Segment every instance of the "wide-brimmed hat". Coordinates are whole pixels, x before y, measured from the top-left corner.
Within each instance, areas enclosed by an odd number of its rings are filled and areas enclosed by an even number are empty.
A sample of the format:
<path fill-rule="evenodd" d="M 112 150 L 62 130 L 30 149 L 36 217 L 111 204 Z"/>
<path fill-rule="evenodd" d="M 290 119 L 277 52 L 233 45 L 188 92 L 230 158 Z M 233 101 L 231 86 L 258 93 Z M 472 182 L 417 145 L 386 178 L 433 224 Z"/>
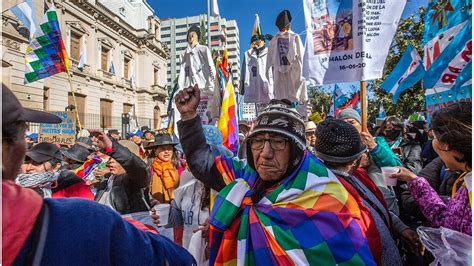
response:
<path fill-rule="evenodd" d="M 340 119 L 327 119 L 319 124 L 316 130 L 316 138 L 315 149 L 317 157 L 325 162 L 338 163 L 347 163 L 357 159 L 367 150 L 367 146 L 362 141 L 358 131 L 354 126 Z"/>
<path fill-rule="evenodd" d="M 118 143 L 126 148 L 131 152 L 137 156 L 140 157 L 139 146 L 135 143 L 133 141 L 127 140 L 119 140 Z"/>
<path fill-rule="evenodd" d="M 56 145 L 51 143 L 43 142 L 33 146 L 30 150 L 26 152 L 26 157 L 27 157 L 38 163 L 44 163 L 54 159 L 60 160 L 61 161 L 63 159 L 61 153 Z"/>
<path fill-rule="evenodd" d="M 180 143 L 178 142 L 173 140 L 171 136 L 167 133 L 163 134 L 157 134 L 155 137 L 155 141 L 151 142 L 148 142 L 144 143 L 144 148 L 147 149 L 152 149 L 160 146 L 167 145 L 176 145 Z"/>
<path fill-rule="evenodd" d="M 77 162 L 84 163 L 87 159 L 88 157 L 91 153 L 91 151 L 82 144 L 76 143 L 71 148 L 67 149 L 61 149 L 61 154 L 62 152 L 63 156 Z"/>

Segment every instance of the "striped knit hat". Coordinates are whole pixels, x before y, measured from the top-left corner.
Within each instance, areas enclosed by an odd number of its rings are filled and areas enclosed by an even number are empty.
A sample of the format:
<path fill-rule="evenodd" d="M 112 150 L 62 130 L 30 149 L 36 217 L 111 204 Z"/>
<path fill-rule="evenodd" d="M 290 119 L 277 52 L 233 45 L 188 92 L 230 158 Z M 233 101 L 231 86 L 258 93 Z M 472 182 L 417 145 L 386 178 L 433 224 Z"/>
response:
<path fill-rule="evenodd" d="M 299 147 L 304 150 L 306 146 L 305 129 L 305 125 L 302 116 L 293 108 L 291 108 L 287 102 L 278 100 L 272 100 L 269 106 L 264 109 L 258 116 L 253 130 L 248 137 L 248 139 L 260 133 L 276 133 L 287 137 Z"/>

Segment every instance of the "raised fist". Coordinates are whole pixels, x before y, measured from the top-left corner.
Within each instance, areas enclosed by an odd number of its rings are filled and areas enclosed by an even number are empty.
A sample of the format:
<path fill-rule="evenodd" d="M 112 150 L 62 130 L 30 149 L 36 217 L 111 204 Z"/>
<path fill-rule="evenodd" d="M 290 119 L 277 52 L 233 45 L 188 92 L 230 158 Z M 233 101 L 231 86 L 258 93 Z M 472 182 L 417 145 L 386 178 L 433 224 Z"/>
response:
<path fill-rule="evenodd" d="M 179 92 L 175 96 L 175 103 L 177 108 L 181 115 L 181 118 L 183 121 L 193 119 L 197 114 L 197 108 L 199 104 L 200 100 L 200 91 L 197 85 L 193 86 L 195 87 L 190 87 L 186 88 Z"/>

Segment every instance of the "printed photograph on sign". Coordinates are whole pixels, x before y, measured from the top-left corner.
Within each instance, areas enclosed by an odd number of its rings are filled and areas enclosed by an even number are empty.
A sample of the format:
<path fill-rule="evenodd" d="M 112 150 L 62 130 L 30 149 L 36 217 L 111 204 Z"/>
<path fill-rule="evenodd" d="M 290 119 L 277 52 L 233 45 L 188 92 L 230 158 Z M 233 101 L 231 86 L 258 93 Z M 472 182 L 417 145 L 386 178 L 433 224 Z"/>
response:
<path fill-rule="evenodd" d="M 312 19 L 314 54 L 320 54 L 329 53 L 332 51 L 348 51 L 353 49 L 353 21 L 352 0 L 331 1 L 323 0 L 314 0 L 312 7 Z"/>

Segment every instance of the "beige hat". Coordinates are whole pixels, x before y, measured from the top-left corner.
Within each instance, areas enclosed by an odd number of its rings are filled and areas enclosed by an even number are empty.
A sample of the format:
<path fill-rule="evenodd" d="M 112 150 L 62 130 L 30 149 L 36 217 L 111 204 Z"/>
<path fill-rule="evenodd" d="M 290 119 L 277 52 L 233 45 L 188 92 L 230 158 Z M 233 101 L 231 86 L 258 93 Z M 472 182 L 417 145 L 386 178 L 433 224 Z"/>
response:
<path fill-rule="evenodd" d="M 311 132 L 316 130 L 316 125 L 313 121 L 309 121 L 305 123 L 305 132 Z"/>
<path fill-rule="evenodd" d="M 118 143 L 123 146 L 130 150 L 131 152 L 139 157 L 140 157 L 139 148 L 139 146 L 135 143 L 133 141 L 127 140 L 119 140 Z"/>

